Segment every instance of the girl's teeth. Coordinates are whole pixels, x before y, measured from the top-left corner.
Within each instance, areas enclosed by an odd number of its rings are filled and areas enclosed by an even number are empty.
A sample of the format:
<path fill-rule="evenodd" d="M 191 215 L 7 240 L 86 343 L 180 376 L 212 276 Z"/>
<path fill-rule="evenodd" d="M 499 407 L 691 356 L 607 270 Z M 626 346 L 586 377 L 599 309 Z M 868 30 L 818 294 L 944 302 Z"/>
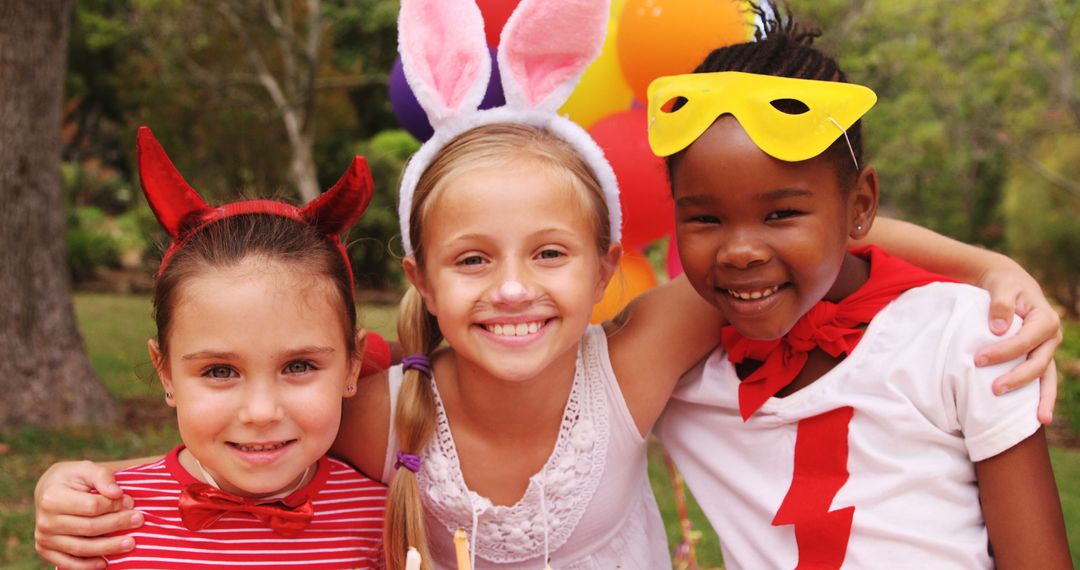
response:
<path fill-rule="evenodd" d="M 542 322 L 533 322 L 529 323 L 503 324 L 487 325 L 486 329 L 490 332 L 498 336 L 524 336 L 536 333 L 542 326 Z"/>
<path fill-rule="evenodd" d="M 728 290 L 729 294 L 741 300 L 756 300 L 768 297 L 775 293 L 779 290 L 780 286 L 773 286 L 768 288 L 754 291 L 744 292 L 732 290 Z"/>
<path fill-rule="evenodd" d="M 274 450 L 285 446 L 287 442 L 281 442 L 281 443 L 266 445 L 249 445 L 237 444 L 237 447 L 243 451 L 248 452 L 257 452 Z"/>

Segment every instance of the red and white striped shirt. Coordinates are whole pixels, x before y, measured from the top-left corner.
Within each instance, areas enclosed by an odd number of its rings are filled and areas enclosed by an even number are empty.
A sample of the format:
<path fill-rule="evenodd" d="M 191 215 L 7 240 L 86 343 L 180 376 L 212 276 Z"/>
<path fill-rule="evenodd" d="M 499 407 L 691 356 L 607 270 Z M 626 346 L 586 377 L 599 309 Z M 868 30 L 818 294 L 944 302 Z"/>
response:
<path fill-rule="evenodd" d="M 183 486 L 197 481 L 177 462 L 182 445 L 174 449 L 163 460 L 117 472 L 116 481 L 135 502 L 135 508 L 144 514 L 145 524 L 140 528 L 113 534 L 131 536 L 136 542 L 135 550 L 107 558 L 110 568 L 305 567 L 316 569 L 361 568 L 382 568 L 382 530 L 387 489 L 382 484 L 372 481 L 343 462 L 324 456 L 319 460 L 317 474 L 303 490 L 311 493 L 315 517 L 299 537 L 284 538 L 247 513 L 228 513 L 208 529 L 193 532 L 182 525 L 178 508 L 178 498 Z"/>

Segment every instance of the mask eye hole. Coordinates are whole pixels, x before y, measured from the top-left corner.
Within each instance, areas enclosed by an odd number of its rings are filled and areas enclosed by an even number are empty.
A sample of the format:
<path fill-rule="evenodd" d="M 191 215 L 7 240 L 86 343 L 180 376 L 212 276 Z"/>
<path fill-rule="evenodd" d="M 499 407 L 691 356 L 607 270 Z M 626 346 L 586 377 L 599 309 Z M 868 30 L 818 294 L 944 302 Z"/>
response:
<path fill-rule="evenodd" d="M 677 111 L 688 103 L 687 97 L 677 96 L 670 99 L 661 106 L 661 111 L 667 113 L 672 113 Z"/>
<path fill-rule="evenodd" d="M 785 98 L 771 101 L 770 103 L 774 108 L 783 113 L 790 115 L 799 115 L 809 112 L 809 107 L 804 103 L 796 99 Z"/>

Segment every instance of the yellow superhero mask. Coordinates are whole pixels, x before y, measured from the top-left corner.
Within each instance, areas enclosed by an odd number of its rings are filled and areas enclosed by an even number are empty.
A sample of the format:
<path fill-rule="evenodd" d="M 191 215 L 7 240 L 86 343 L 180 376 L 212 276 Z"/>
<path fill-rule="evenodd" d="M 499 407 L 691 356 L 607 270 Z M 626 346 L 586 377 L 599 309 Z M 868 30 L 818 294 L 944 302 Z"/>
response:
<path fill-rule="evenodd" d="M 762 151 L 778 159 L 792 162 L 805 160 L 819 155 L 875 104 L 877 97 L 872 90 L 864 86 L 847 83 L 790 78 L 740 72 L 717 72 L 660 77 L 650 84 L 648 91 L 649 142 L 654 153 L 659 156 L 669 156 L 686 148 L 707 130 L 719 116 L 730 113 L 735 117 L 751 139 Z M 685 98 L 685 104 L 676 111 L 663 111 L 669 101 Z M 781 111 L 773 103 L 792 99 L 802 104 L 781 103 L 780 107 L 788 111 L 795 106 L 797 113 Z"/>

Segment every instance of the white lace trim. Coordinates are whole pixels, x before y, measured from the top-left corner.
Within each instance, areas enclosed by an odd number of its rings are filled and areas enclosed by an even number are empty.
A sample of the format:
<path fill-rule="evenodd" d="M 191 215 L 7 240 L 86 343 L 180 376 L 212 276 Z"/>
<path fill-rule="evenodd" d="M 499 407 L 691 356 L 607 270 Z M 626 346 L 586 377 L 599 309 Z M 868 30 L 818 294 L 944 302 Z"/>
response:
<path fill-rule="evenodd" d="M 578 350 L 574 380 L 565 409 L 554 449 L 541 471 L 533 475 L 522 498 L 512 506 L 495 505 L 488 499 L 468 489 L 464 481 L 448 420 L 440 397 L 436 388 L 437 426 L 435 436 L 427 448 L 419 478 L 425 510 L 432 515 L 451 533 L 460 528 L 476 530 L 470 538 L 475 541 L 474 556 L 496 563 L 518 562 L 545 556 L 544 520 L 547 519 L 547 550 L 552 553 L 565 544 L 579 522 L 599 485 L 605 464 L 610 432 L 608 405 L 604 393 L 603 371 L 595 343 L 586 335 Z"/>

